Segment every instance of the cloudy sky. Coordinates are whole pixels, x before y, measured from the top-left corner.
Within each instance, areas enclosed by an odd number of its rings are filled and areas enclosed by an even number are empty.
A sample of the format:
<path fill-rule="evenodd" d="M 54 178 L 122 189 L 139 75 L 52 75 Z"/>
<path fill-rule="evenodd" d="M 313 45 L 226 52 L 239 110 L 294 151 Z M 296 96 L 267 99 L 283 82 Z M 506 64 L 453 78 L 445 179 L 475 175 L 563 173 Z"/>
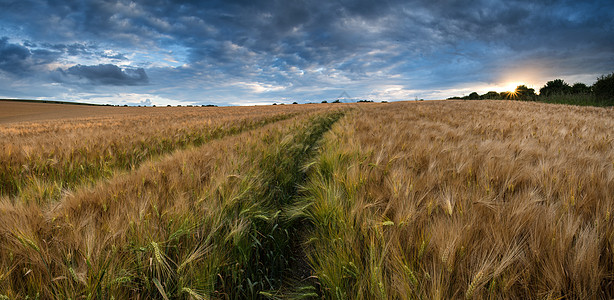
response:
<path fill-rule="evenodd" d="M 593 84 L 597 76 L 614 72 L 614 1 L 439 1 L 289 0 L 267 1 L 174 1 L 0 0 L 0 98 L 46 99 L 117 104 L 202 104 L 239 105 L 330 100 L 338 97 L 345 91 L 351 98 L 381 100 L 440 99 L 472 92 L 503 91 L 513 89 L 518 83 L 539 89 L 547 80 L 561 78 L 570 83 L 581 82 Z"/>

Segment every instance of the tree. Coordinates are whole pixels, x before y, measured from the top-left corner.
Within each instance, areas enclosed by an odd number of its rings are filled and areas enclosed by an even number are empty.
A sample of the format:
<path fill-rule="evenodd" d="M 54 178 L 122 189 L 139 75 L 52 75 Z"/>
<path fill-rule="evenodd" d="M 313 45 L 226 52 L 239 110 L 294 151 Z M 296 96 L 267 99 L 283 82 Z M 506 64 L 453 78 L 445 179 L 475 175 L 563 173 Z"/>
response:
<path fill-rule="evenodd" d="M 535 90 L 524 85 L 521 85 L 516 88 L 515 92 L 517 99 L 522 100 L 535 101 L 536 97 Z"/>
<path fill-rule="evenodd" d="M 469 100 L 479 100 L 480 98 L 479 94 L 477 92 L 473 92 L 469 94 L 467 98 Z"/>
<path fill-rule="evenodd" d="M 614 73 L 610 73 L 612 74 L 604 75 L 598 78 L 596 83 L 593 86 L 593 90 L 595 97 L 597 101 L 603 104 L 610 105 L 614 105 Z"/>
<path fill-rule="evenodd" d="M 540 89 L 540 96 L 548 96 L 564 94 L 568 94 L 570 93 L 572 88 L 566 83 L 561 79 L 554 79 L 556 80 L 548 81 L 545 86 Z"/>
<path fill-rule="evenodd" d="M 490 91 L 480 97 L 481 99 L 496 100 L 500 99 L 500 94 L 495 91 Z"/>
<path fill-rule="evenodd" d="M 587 84 L 581 83 L 575 83 L 571 88 L 571 93 L 574 94 L 590 94 L 591 92 L 591 88 L 586 85 Z"/>

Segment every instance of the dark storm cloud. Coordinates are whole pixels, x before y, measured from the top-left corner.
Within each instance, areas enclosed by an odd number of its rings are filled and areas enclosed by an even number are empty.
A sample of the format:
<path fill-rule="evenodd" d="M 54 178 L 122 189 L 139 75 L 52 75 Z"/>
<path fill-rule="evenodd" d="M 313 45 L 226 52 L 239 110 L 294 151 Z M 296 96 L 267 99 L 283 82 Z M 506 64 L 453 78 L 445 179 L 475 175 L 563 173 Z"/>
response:
<path fill-rule="evenodd" d="M 10 44 L 7 37 L 3 37 L 5 38 L 0 39 L 0 69 L 7 72 L 15 74 L 19 74 L 24 72 L 29 66 L 28 60 L 32 54 L 29 49 L 23 46 L 15 44 Z"/>
<path fill-rule="evenodd" d="M 58 52 L 45 49 L 31 49 L 26 46 L 27 43 L 21 44 L 10 43 L 7 37 L 0 38 L 0 70 L 13 75 L 22 76 L 27 76 L 35 72 L 39 71 L 40 67 L 55 61 L 60 56 Z"/>
<path fill-rule="evenodd" d="M 61 82 L 81 84 L 103 85 L 126 86 L 140 85 L 147 84 L 149 80 L 144 68 L 132 69 L 123 69 L 115 65 L 109 64 L 101 64 L 92 66 L 76 65 L 65 70 L 57 69 L 55 76 L 56 80 Z"/>
<path fill-rule="evenodd" d="M 556 65 L 565 57 L 565 64 L 557 69 L 565 69 L 566 65 L 578 72 L 606 72 L 614 67 L 611 60 L 614 41 L 612 28 L 614 5 L 610 2 L 577 3 L 517 1 L 501 2 L 497 1 L 461 2 L 436 1 L 421 3 L 403 1 L 291 2 L 270 1 L 256 6 L 239 2 L 220 9 L 226 13 L 203 18 L 221 30 L 216 34 L 209 34 L 209 39 L 195 40 L 185 37 L 186 44 L 192 51 L 191 62 L 216 63 L 222 69 L 238 70 L 236 65 L 253 66 L 251 56 L 235 55 L 227 49 L 229 43 L 251 52 L 263 63 L 258 73 L 278 72 L 267 63 L 274 59 L 278 68 L 294 67 L 305 68 L 333 68 L 346 72 L 348 76 L 355 79 L 364 78 L 363 74 L 391 67 L 397 72 L 390 75 L 411 73 L 425 66 L 434 67 L 441 73 L 431 74 L 433 79 L 456 75 L 449 82 L 460 82 L 467 79 L 467 73 L 474 71 L 491 71 L 480 76 L 474 76 L 476 80 L 487 80 L 494 72 L 528 61 L 539 61 L 546 65 Z M 472 66 L 473 70 L 456 68 L 454 58 Z M 603 63 L 598 71 L 593 64 L 583 64 L 592 58 Z M 458 52 L 453 55 L 440 55 L 442 49 Z M 466 45 L 480 45 L 481 49 L 464 48 Z M 422 66 L 413 65 L 415 60 L 425 62 Z M 376 55 L 372 54 L 373 50 L 384 50 Z M 182 38 L 181 32 L 177 32 L 174 36 Z"/>
<path fill-rule="evenodd" d="M 512 68 L 523 66 L 538 68 L 551 76 L 607 73 L 614 70 L 614 7 L 613 1 L 442 1 L 367 0 L 309 1 L 168 1 L 164 0 L 110 1 L 97 0 L 87 1 L 3 1 L 0 13 L 0 24 L 25 39 L 22 44 L 9 43 L 7 39 L 0 41 L 0 70 L 13 74 L 62 59 L 64 70 L 53 74 L 55 80 L 62 83 L 77 82 L 101 85 L 140 85 L 148 82 L 147 72 L 162 78 L 151 77 L 151 85 L 162 84 L 181 90 L 202 89 L 235 82 L 261 91 L 292 94 L 302 89 L 316 89 L 355 84 L 367 91 L 379 84 L 393 84 L 415 89 L 442 89 L 466 82 L 494 82 L 497 76 Z M 153 51 L 175 55 L 177 49 L 185 52 L 176 66 L 159 67 L 159 56 L 134 56 L 134 52 L 149 53 Z M 137 59 L 134 65 L 145 68 L 122 68 L 104 63 L 124 64 Z M 101 64 L 84 66 L 83 58 Z"/>

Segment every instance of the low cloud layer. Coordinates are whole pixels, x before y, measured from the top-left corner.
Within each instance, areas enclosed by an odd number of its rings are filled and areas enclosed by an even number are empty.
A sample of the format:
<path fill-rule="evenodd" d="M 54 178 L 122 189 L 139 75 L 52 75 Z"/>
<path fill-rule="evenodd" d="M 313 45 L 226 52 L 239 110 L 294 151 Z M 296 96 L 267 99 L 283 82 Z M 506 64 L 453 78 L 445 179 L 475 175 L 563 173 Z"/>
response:
<path fill-rule="evenodd" d="M 0 15 L 0 77 L 13 78 L 0 83 L 0 91 L 13 91 L 23 94 L 28 85 L 51 85 L 48 90 L 50 98 L 72 89 L 103 94 L 110 93 L 110 87 L 122 87 L 121 93 L 144 94 L 143 86 L 147 83 L 147 94 L 153 93 L 163 99 L 224 103 L 236 103 L 242 99 L 251 102 L 332 99 L 345 90 L 354 97 L 393 100 L 444 97 L 469 87 L 494 88 L 507 82 L 521 81 L 530 85 L 539 85 L 549 79 L 560 77 L 572 80 L 593 80 L 597 75 L 614 72 L 614 3 L 610 1 L 463 1 L 459 2 L 386 0 L 382 1 L 227 1 L 75 1 L 70 0 L 57 3 L 44 1 L 6 1 Z"/>

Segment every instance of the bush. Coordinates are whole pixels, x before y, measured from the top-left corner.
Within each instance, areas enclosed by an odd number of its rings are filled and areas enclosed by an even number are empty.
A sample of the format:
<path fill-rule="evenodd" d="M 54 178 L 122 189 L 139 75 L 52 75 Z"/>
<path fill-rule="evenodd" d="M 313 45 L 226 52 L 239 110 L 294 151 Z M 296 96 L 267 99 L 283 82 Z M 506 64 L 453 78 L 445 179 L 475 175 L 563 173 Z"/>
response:
<path fill-rule="evenodd" d="M 610 73 L 612 74 L 604 75 L 598 78 L 596 83 L 593 86 L 593 91 L 597 101 L 600 103 L 607 105 L 614 105 L 614 73 Z"/>

